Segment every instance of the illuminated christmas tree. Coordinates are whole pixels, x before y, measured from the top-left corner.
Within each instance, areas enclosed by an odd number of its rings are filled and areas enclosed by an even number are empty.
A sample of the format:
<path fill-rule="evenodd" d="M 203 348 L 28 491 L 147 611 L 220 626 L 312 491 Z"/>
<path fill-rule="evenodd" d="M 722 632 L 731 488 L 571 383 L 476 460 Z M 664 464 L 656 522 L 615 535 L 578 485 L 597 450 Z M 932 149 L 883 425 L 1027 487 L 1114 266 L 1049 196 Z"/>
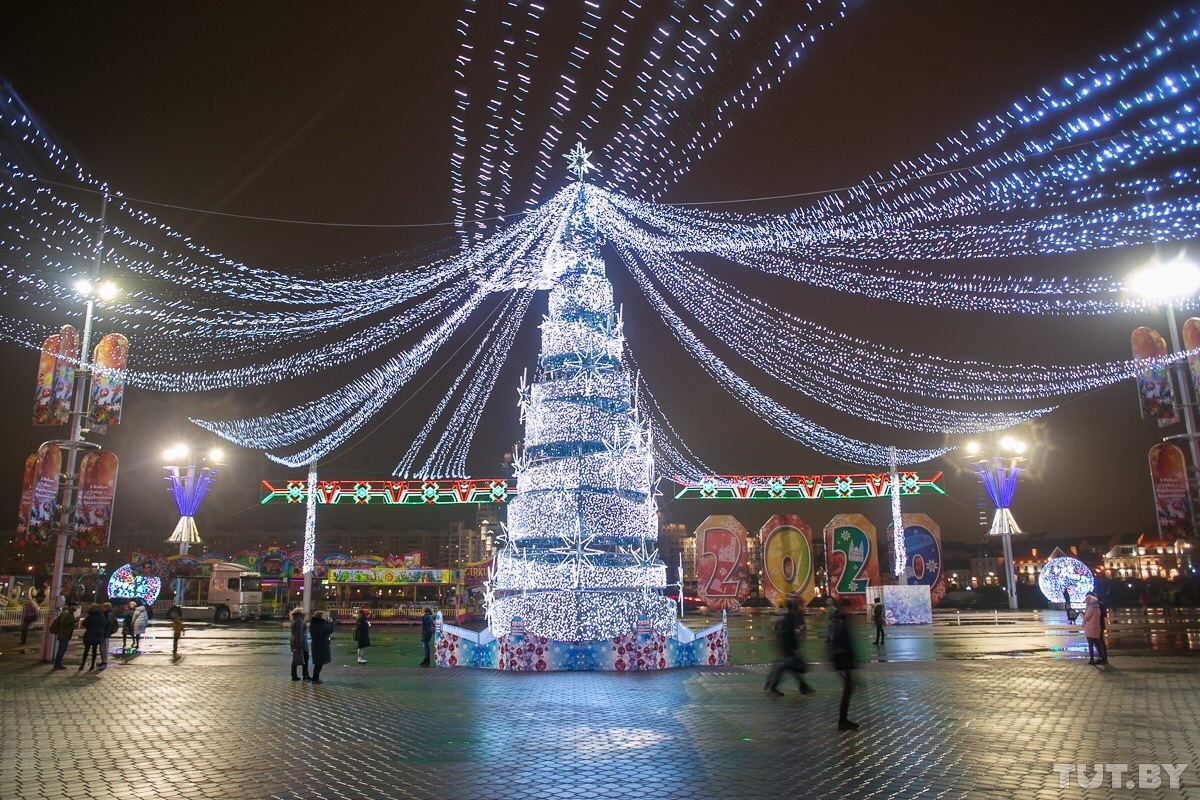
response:
<path fill-rule="evenodd" d="M 634 405 L 634 378 L 622 363 L 623 339 L 621 319 L 615 310 L 612 287 L 605 275 L 596 232 L 587 213 L 586 188 L 582 183 L 574 207 L 543 273 L 549 285 L 549 312 L 541 326 L 541 350 L 536 380 L 521 387 L 521 412 L 525 430 L 524 446 L 514 460 L 518 493 L 510 503 L 505 547 L 499 552 L 489 588 L 489 623 L 496 636 L 508 632 L 514 618 L 521 618 L 526 633 L 564 641 L 589 641 L 633 633 L 644 616 L 654 632 L 675 635 L 675 603 L 662 595 L 667 571 L 657 552 L 657 509 L 653 493 L 654 473 L 649 429 Z"/>

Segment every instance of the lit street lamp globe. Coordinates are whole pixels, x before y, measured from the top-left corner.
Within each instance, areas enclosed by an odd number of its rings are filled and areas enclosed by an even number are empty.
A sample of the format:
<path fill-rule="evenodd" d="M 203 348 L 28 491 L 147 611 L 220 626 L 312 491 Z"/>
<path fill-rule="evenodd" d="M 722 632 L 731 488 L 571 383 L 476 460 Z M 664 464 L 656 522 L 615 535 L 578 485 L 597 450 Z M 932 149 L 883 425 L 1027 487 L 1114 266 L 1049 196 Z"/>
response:
<path fill-rule="evenodd" d="M 1047 600 L 1053 603 L 1062 602 L 1064 589 L 1069 590 L 1072 606 L 1082 606 L 1085 595 L 1094 590 L 1095 582 L 1090 569 L 1082 562 L 1074 558 L 1063 556 L 1050 559 L 1043 567 L 1038 578 L 1039 587 Z"/>

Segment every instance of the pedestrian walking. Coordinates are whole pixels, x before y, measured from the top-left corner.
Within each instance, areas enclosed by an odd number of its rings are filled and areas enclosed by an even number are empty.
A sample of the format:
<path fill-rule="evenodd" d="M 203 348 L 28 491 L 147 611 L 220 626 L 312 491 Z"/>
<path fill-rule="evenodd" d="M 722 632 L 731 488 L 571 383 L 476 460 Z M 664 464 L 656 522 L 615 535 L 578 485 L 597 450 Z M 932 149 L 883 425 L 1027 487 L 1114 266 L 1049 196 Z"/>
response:
<path fill-rule="evenodd" d="M 1069 587 L 1064 587 L 1063 591 L 1064 609 L 1066 614 L 1067 622 L 1072 624 L 1076 621 L 1076 617 L 1071 605 L 1071 601 Z"/>
<path fill-rule="evenodd" d="M 872 617 L 874 624 L 876 633 L 874 643 L 876 645 L 883 645 L 885 640 L 885 608 L 880 597 L 876 597 L 872 609 Z"/>
<path fill-rule="evenodd" d="M 1138 601 L 1141 607 L 1144 616 L 1148 615 L 1148 598 L 1145 592 L 1139 594 Z"/>
<path fill-rule="evenodd" d="M 179 641 L 184 632 L 183 609 L 175 603 L 169 608 L 167 613 L 171 623 L 172 633 L 173 638 L 172 645 L 172 652 L 173 658 L 178 659 L 178 649 Z"/>
<path fill-rule="evenodd" d="M 71 600 L 62 610 L 51 624 L 50 632 L 56 637 L 56 648 L 52 670 L 62 670 L 66 668 L 62 663 L 68 646 L 76 625 L 76 615 L 77 603 Z"/>
<path fill-rule="evenodd" d="M 294 608 L 291 615 L 290 646 L 292 656 L 291 665 L 291 679 L 298 682 L 301 678 L 297 674 L 297 666 L 302 667 L 302 677 L 303 681 L 310 681 L 309 666 L 308 624 L 305 619 L 303 608 Z"/>
<path fill-rule="evenodd" d="M 769 674 L 765 688 L 766 692 L 774 698 L 784 695 L 778 688 L 784 672 L 792 672 L 796 678 L 800 692 L 805 695 L 813 693 L 813 688 L 803 679 L 808 667 L 797 653 L 798 645 L 797 631 L 802 615 L 795 600 L 790 600 L 784 615 L 776 624 L 777 637 L 780 651 L 780 659 Z"/>
<path fill-rule="evenodd" d="M 418 666 L 427 667 L 431 666 L 431 644 L 435 629 L 435 624 L 430 607 L 426 607 L 421 620 L 421 639 L 423 646 L 424 654 L 424 658 Z"/>
<path fill-rule="evenodd" d="M 128 642 L 134 638 L 133 627 L 133 611 L 137 604 L 133 601 L 129 601 L 125 609 L 125 614 L 122 620 L 121 630 L 122 636 L 122 654 L 129 654 Z"/>
<path fill-rule="evenodd" d="M 836 601 L 831 597 L 826 599 L 825 616 L 825 620 L 826 636 L 825 640 L 827 644 L 832 642 L 833 630 L 833 622 L 836 606 Z"/>
<path fill-rule="evenodd" d="M 357 663 L 362 664 L 366 664 L 365 651 L 371 645 L 370 638 L 370 628 L 371 624 L 369 619 L 370 611 L 365 608 L 361 608 L 356 623 L 354 637 L 357 644 Z"/>
<path fill-rule="evenodd" d="M 111 637 L 118 631 L 119 625 L 114 607 L 111 602 L 106 602 L 101 605 L 101 609 L 105 616 L 106 622 L 105 636 L 102 645 L 100 670 L 107 669 L 109 664 L 110 646 Z"/>
<path fill-rule="evenodd" d="M 1101 643 L 1102 631 L 1100 617 L 1099 599 L 1093 594 L 1089 592 L 1085 597 L 1085 609 L 1083 619 L 1084 634 L 1088 642 L 1089 654 L 1089 666 L 1107 662 L 1104 657 Z"/>
<path fill-rule="evenodd" d="M 336 621 L 332 619 L 327 619 L 323 611 L 317 611 L 313 613 L 309 628 L 313 666 L 312 683 L 317 684 L 322 684 L 320 677 L 323 666 L 332 660 L 330 638 L 336 626 Z"/>
<path fill-rule="evenodd" d="M 106 634 L 108 622 L 101 607 L 93 603 L 79 626 L 84 630 L 82 639 L 84 646 L 83 653 L 78 671 L 83 670 L 90 653 L 91 661 L 88 671 L 95 670 L 98 652 L 102 645 Z"/>
<path fill-rule="evenodd" d="M 1176 590 L 1173 594 L 1173 603 L 1177 616 L 1182 616 L 1182 596 L 1180 591 Z"/>
<path fill-rule="evenodd" d="M 37 619 L 40 611 L 39 607 L 31 592 L 26 598 L 23 604 L 22 611 L 22 618 L 20 632 L 20 645 L 26 645 L 28 632 L 30 628 Z"/>
<path fill-rule="evenodd" d="M 833 605 L 833 618 L 829 650 L 834 668 L 842 678 L 843 689 L 839 707 L 838 730 L 857 730 L 859 725 L 849 720 L 848 715 L 849 703 L 853 688 L 853 670 L 857 667 L 854 655 L 850 623 L 843 609 L 835 601 Z"/>
<path fill-rule="evenodd" d="M 1164 613 L 1164 619 L 1169 619 L 1172 611 L 1172 596 L 1169 588 L 1164 587 L 1161 593 L 1160 598 Z"/>
<path fill-rule="evenodd" d="M 148 626 L 148 610 L 144 604 L 130 604 L 133 605 L 131 627 L 133 639 L 133 654 L 140 654 L 140 639 L 144 634 Z"/>

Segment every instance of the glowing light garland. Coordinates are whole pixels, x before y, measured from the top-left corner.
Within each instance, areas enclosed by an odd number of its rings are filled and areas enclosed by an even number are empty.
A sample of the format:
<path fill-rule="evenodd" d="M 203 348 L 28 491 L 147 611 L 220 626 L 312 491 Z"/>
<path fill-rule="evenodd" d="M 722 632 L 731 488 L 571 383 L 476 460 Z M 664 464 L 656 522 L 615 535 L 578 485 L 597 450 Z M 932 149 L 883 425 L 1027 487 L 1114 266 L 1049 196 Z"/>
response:
<path fill-rule="evenodd" d="M 622 498 L 652 452 L 680 477 L 708 474 L 643 387 L 629 385 L 621 322 L 594 241 L 611 241 L 672 333 L 728 392 L 776 428 L 822 453 L 854 463 L 884 465 L 886 448 L 831 432 L 785 408 L 713 355 L 681 313 L 785 387 L 840 410 L 899 429 L 947 433 L 996 428 L 1049 411 L 1050 405 L 991 413 L 977 403 L 1061 397 L 1112 383 L 1146 368 L 1140 361 L 1050 366 L 963 361 L 878 345 L 803 320 L 694 267 L 687 256 L 697 253 L 819 287 L 890 301 L 962 310 L 1069 315 L 1141 311 L 1116 277 L 1050 279 L 957 274 L 924 262 L 1069 253 L 1200 237 L 1200 168 L 1192 165 L 1200 145 L 1200 8 L 1176 11 L 1126 47 L 878 174 L 784 215 L 733 214 L 659 206 L 625 196 L 655 197 L 693 166 L 742 111 L 751 109 L 847 11 L 845 2 L 820 2 L 782 12 L 758 0 L 686 13 L 672 7 L 659 22 L 641 2 L 585 3 L 546 135 L 539 139 L 528 213 L 495 231 L 479 216 L 502 212 L 515 181 L 512 171 L 529 114 L 544 5 L 512 1 L 500 10 L 501 36 L 476 52 L 478 6 L 470 0 L 461 20 L 451 163 L 456 220 L 466 248 L 452 254 L 446 245 L 313 270 L 305 279 L 241 264 L 183 236 L 102 183 L 48 139 L 11 89 L 0 94 L 0 289 L 21 316 L 0 318 L 0 336 L 37 348 L 48 330 L 36 317 L 76 304 L 74 265 L 91 252 L 97 219 L 66 185 L 110 192 L 105 268 L 139 279 L 124 299 L 100 306 L 96 325 L 144 335 L 128 374 L 130 385 L 169 391 L 202 391 L 290 380 L 384 349 L 385 362 L 323 397 L 257 418 L 199 423 L 288 465 L 309 466 L 347 441 L 425 366 L 447 356 L 446 343 L 483 315 L 468 378 L 460 378 L 397 466 L 397 474 L 465 475 L 468 446 L 533 291 L 552 288 L 538 379 L 521 398 L 531 445 L 523 463 L 538 480 L 561 481 L 543 462 L 575 455 L 598 497 L 596 514 L 633 513 Z M 570 187 L 538 202 L 567 130 L 597 141 L 612 188 Z M 652 31 L 636 75 L 623 77 L 631 29 Z M 486 75 L 497 76 L 495 97 L 472 103 L 466 87 Z M 623 118 L 614 136 L 600 139 L 602 111 L 620 106 Z M 571 244 L 567 225 L 580 214 L 595 228 Z M 915 463 L 944 451 L 902 450 L 902 463 Z M 466 153 L 480 166 L 467 197 Z M 606 426 L 605 414 L 628 414 L 634 424 Z M 611 487 L 593 475 L 607 462 L 615 471 Z M 970 401 L 971 409 L 946 408 L 931 401 Z"/>

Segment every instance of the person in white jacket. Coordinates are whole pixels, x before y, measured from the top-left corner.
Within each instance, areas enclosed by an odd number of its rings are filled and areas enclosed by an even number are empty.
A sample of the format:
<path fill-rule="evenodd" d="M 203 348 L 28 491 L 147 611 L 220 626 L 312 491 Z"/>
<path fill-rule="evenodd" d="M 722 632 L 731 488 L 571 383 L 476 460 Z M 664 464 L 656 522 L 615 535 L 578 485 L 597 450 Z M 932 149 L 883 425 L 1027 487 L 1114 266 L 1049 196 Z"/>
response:
<path fill-rule="evenodd" d="M 145 632 L 148 625 L 149 616 L 145 605 L 137 605 L 132 613 L 133 651 L 136 654 L 140 653 L 140 639 Z"/>

